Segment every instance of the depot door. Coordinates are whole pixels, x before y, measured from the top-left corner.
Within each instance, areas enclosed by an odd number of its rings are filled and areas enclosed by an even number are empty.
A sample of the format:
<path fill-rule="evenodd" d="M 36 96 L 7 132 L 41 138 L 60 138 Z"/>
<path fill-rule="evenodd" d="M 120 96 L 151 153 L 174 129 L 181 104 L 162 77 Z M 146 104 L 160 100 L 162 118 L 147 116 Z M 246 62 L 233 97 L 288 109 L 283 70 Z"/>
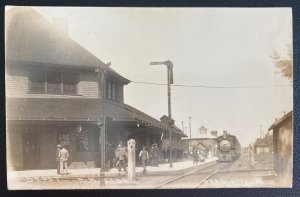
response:
<path fill-rule="evenodd" d="M 39 152 L 38 135 L 36 134 L 23 134 L 23 167 L 25 170 L 28 169 L 38 169 L 40 161 Z"/>

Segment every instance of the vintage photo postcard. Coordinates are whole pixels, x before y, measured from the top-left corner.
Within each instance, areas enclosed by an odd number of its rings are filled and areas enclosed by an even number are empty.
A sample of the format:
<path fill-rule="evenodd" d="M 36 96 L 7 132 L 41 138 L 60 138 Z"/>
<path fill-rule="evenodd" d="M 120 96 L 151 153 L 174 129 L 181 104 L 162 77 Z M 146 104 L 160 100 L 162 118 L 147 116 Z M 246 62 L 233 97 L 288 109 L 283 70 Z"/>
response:
<path fill-rule="evenodd" d="M 161 189 L 184 188 L 290 188 L 293 184 L 293 59 L 292 8 L 131 8 L 105 7 L 42 7 L 6 6 L 5 11 L 5 74 L 7 161 L 7 184 L 9 190 L 54 189 Z"/>

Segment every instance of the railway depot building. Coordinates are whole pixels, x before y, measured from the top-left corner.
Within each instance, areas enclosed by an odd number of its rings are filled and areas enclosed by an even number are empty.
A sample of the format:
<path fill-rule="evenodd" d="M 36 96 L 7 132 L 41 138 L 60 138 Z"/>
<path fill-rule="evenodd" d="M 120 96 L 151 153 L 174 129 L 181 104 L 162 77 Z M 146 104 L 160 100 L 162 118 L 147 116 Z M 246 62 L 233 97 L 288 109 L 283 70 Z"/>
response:
<path fill-rule="evenodd" d="M 293 114 L 292 116 L 293 111 L 290 111 L 290 112 L 286 114 L 282 117 L 274 122 L 269 129 L 273 131 L 273 152 L 274 150 L 273 163 L 275 172 L 281 177 L 281 181 L 283 181 L 289 186 L 291 185 L 293 170 Z"/>
<path fill-rule="evenodd" d="M 106 119 L 106 139 L 115 148 L 121 140 L 125 144 L 129 138 L 135 139 L 137 152 L 145 145 L 149 148 L 153 142 L 162 147 L 162 134 L 165 133 L 164 138 L 168 136 L 168 125 L 124 103 L 124 86 L 131 82 L 116 72 L 73 40 L 66 34 L 57 30 L 54 25 L 32 9 L 19 7 L 11 9 L 7 15 L 6 22 L 6 110 L 7 162 L 8 170 L 19 170 L 49 168 L 56 168 L 56 145 L 61 144 L 66 146 L 70 153 L 69 164 L 71 168 L 81 168 L 98 167 L 100 163 L 100 130 L 98 125 L 101 120 L 101 114 L 105 113 Z M 105 91 L 101 93 L 101 81 L 98 74 L 99 69 L 105 69 Z M 173 139 L 180 139 L 184 134 L 179 130 L 174 130 Z M 101 99 L 104 94 L 105 99 L 104 113 L 100 106 Z"/>

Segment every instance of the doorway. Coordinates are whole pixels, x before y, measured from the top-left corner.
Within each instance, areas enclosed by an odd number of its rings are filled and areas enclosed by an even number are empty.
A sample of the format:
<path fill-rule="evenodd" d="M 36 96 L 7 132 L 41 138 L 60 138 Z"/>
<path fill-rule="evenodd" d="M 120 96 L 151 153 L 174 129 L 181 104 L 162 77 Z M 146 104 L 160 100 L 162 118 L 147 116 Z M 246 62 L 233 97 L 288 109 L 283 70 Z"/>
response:
<path fill-rule="evenodd" d="M 23 134 L 23 168 L 24 170 L 29 169 L 37 169 L 39 168 L 40 160 L 39 148 L 38 139 L 38 135 L 36 134 Z"/>

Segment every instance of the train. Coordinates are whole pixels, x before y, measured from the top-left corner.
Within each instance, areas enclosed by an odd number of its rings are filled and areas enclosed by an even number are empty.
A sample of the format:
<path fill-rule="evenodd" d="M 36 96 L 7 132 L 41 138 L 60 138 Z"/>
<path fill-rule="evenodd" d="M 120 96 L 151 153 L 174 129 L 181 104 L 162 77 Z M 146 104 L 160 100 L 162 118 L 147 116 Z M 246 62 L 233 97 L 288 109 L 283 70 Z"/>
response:
<path fill-rule="evenodd" d="M 218 162 L 232 162 L 236 160 L 240 157 L 241 151 L 241 147 L 239 142 L 236 136 L 228 134 L 225 130 L 222 135 L 217 138 L 218 152 Z"/>

